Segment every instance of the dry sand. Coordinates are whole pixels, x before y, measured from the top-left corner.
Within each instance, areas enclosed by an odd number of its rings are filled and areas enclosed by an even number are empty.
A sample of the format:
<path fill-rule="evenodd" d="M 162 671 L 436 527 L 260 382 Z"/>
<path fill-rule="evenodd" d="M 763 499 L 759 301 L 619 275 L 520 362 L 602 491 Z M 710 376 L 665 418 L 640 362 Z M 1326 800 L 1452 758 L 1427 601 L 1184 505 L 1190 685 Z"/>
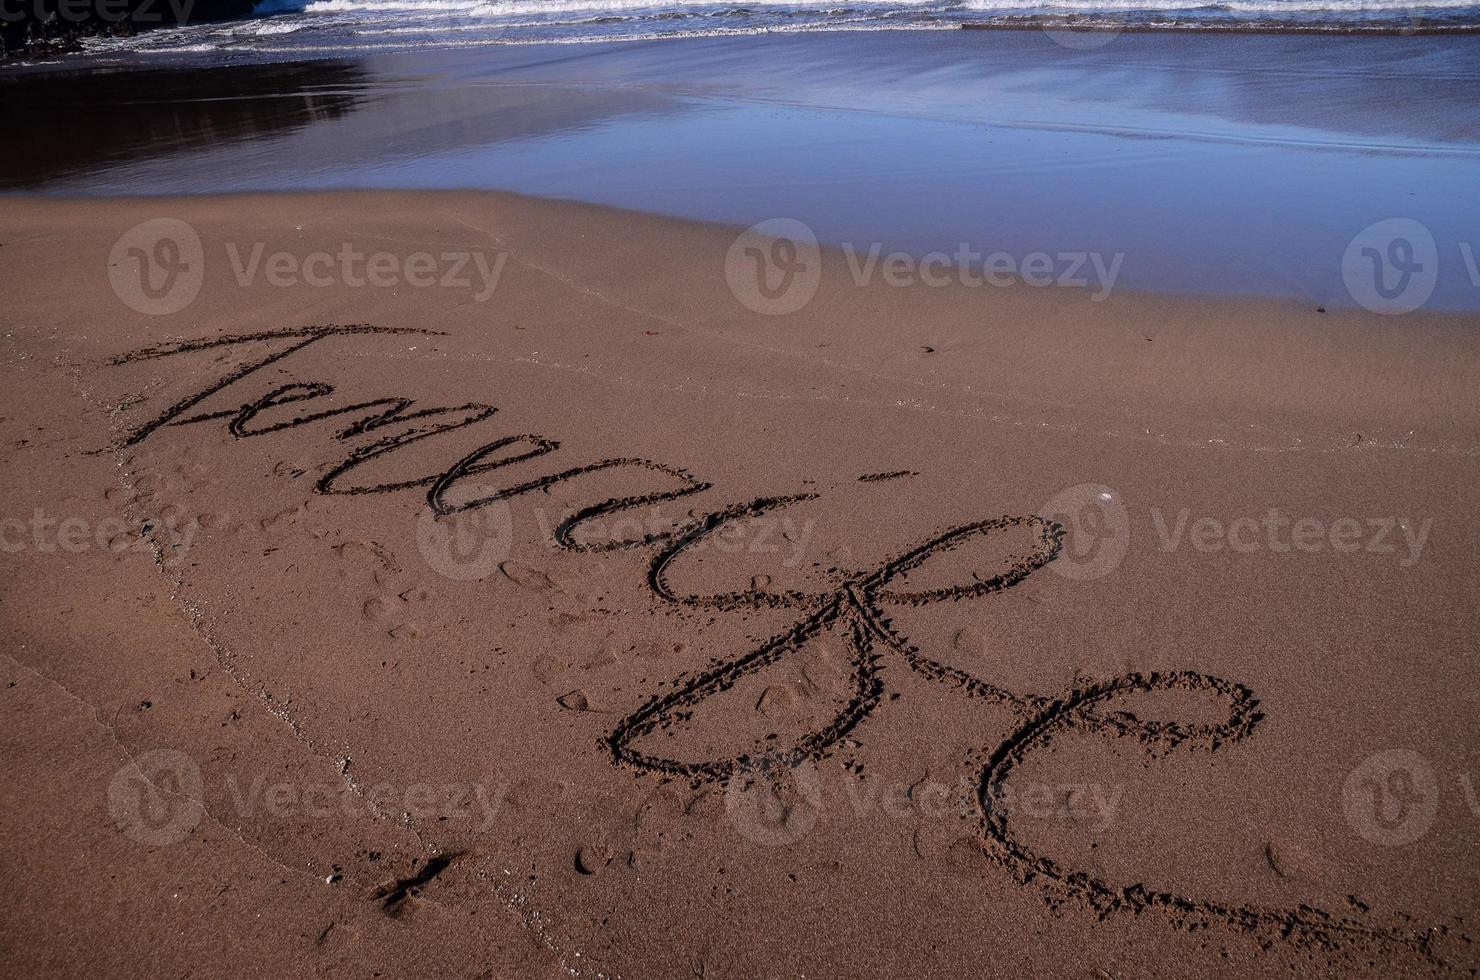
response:
<path fill-rule="evenodd" d="M 491 194 L 343 194 L 96 202 L 9 200 L 0 221 L 4 342 L 3 732 L 0 845 L 11 896 L 0 922 L 0 963 L 8 976 L 953 976 L 1174 977 L 1470 975 L 1477 966 L 1474 741 L 1480 349 L 1473 317 L 1385 317 L 1277 303 L 1120 295 L 1096 304 L 1080 289 L 855 286 L 840 255 L 827 253 L 816 297 L 795 314 L 760 316 L 738 302 L 724 276 L 733 230 Z M 479 252 L 505 262 L 487 302 L 473 288 L 238 285 L 224 249 Z M 190 222 L 207 260 L 200 297 L 170 316 L 133 312 L 109 284 L 109 249 L 131 225 L 163 216 Z"/>

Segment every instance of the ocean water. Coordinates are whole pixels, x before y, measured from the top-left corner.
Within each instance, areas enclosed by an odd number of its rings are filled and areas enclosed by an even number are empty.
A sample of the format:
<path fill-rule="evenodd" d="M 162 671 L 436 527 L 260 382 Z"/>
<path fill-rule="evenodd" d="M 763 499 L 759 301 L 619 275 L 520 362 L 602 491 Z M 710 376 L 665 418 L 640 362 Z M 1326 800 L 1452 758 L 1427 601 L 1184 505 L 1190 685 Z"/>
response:
<path fill-rule="evenodd" d="M 603 41 L 826 31 L 953 30 L 966 26 L 1043 28 L 1069 48 L 1094 48 L 1121 31 L 1144 30 L 1391 32 L 1402 33 L 1458 32 L 1480 28 L 1480 3 L 1473 0 L 1224 0 L 1208 3 L 1185 0 L 860 0 L 706 0 L 676 4 L 652 0 L 263 0 L 252 19 L 221 24 L 202 24 L 89 42 L 93 56 L 237 53 L 294 57 L 538 43 L 597 43 Z"/>
<path fill-rule="evenodd" d="M 71 195 L 123 195 L 355 189 L 490 189 L 577 200 L 741 227 L 780 217 L 804 222 L 823 243 L 910 252 L 1084 253 L 1122 260 L 1116 287 L 1154 292 L 1276 296 L 1319 306 L 1350 306 L 1345 259 L 1396 218 L 1434 242 L 1424 267 L 1438 270 L 1428 307 L 1480 311 L 1480 34 L 1397 36 L 1126 32 L 1096 50 L 1070 50 L 1043 30 L 783 33 L 598 44 L 503 45 L 304 58 L 207 52 L 170 58 L 132 54 L 117 66 L 0 74 L 0 110 L 12 139 L 0 142 L 0 190 Z"/>

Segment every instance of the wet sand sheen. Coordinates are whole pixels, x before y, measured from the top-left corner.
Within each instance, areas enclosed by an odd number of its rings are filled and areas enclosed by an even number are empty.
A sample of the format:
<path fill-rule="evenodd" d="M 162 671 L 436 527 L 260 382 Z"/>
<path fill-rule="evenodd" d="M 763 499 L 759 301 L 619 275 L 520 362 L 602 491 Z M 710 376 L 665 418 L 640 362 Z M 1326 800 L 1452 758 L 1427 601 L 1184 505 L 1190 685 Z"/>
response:
<path fill-rule="evenodd" d="M 823 242 L 928 252 L 1086 253 L 1122 259 L 1121 286 L 1164 293 L 1272 296 L 1327 306 L 1355 305 L 1342 277 L 1343 253 L 1374 222 L 1397 217 L 1419 222 L 1434 237 L 1439 271 L 1430 306 L 1462 310 L 1480 307 L 1473 251 L 1480 199 L 1473 173 L 1480 154 L 1480 115 L 1473 98 L 1478 37 L 1345 38 L 1125 35 L 1091 52 L 1066 48 L 1041 31 L 843 34 L 423 52 L 199 69 L 205 58 L 136 59 L 102 72 L 0 77 L 0 97 L 17 136 L 0 149 L 8 186 L 76 194 L 165 194 L 345 188 L 492 188 L 742 225 L 784 215 L 807 223 Z M 251 90 L 251 98 L 220 98 L 235 86 Z"/>

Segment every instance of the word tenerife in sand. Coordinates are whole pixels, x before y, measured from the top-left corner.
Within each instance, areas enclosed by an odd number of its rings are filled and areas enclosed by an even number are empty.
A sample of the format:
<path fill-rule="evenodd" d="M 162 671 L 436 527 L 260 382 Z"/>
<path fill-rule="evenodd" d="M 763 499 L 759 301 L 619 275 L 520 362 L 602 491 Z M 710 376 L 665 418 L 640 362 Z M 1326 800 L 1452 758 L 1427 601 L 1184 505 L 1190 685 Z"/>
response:
<path fill-rule="evenodd" d="M 712 486 L 676 466 L 642 458 L 612 457 L 556 471 L 473 499 L 454 501 L 452 492 L 462 480 L 555 452 L 558 441 L 531 433 L 496 437 L 436 473 L 379 484 L 350 483 L 358 467 L 426 439 L 483 423 L 498 411 L 487 402 L 418 409 L 410 396 L 386 396 L 339 407 L 312 408 L 336 390 L 326 380 L 296 381 L 253 394 L 233 407 L 203 409 L 204 404 L 268 367 L 333 338 L 430 335 L 435 331 L 357 326 L 320 326 L 168 344 L 118 356 L 114 364 L 148 362 L 194 352 L 282 345 L 215 380 L 125 435 L 119 448 L 136 447 L 168 428 L 222 420 L 236 438 L 251 438 L 336 418 L 350 421 L 332 435 L 338 441 L 362 440 L 318 480 L 314 489 L 321 494 L 387 493 L 419 488 L 439 516 L 471 510 L 586 475 L 629 468 L 660 474 L 672 482 L 668 489 L 644 495 L 604 499 L 578 509 L 552 530 L 559 547 L 584 552 L 650 549 L 646 581 L 658 601 L 720 612 L 790 610 L 796 621 L 778 635 L 707 670 L 675 678 L 615 725 L 605 740 L 615 765 L 698 783 L 779 776 L 810 759 L 822 759 L 887 700 L 883 669 L 891 661 L 969 699 L 1009 708 L 1013 726 L 986 754 L 977 776 L 978 838 L 986 858 L 1024 884 L 1039 887 L 1053 906 L 1072 900 L 1103 916 L 1157 910 L 1189 930 L 1217 925 L 1250 936 L 1266 946 L 1278 941 L 1365 958 L 1396 951 L 1437 970 L 1442 965 L 1432 947 L 1445 929 L 1382 928 L 1306 906 L 1286 909 L 1201 899 L 1137 884 L 1117 885 L 1090 872 L 1063 867 L 1018 837 L 1001 800 L 1011 794 L 1007 782 L 1029 757 L 1069 732 L 1129 741 L 1158 759 L 1175 750 L 1215 751 L 1249 738 L 1263 718 L 1252 690 L 1240 684 L 1199 672 L 1129 673 L 1047 694 L 1017 693 L 938 661 L 916 646 L 890 619 L 890 609 L 940 609 L 1005 593 L 1059 556 L 1065 531 L 1058 523 L 1037 516 L 999 517 L 957 525 L 868 568 L 842 574 L 826 589 L 814 593 L 770 591 L 754 582 L 747 590 L 704 595 L 682 593 L 670 583 L 673 570 L 689 552 L 738 521 L 818 498 L 816 493 L 757 498 L 629 538 L 587 543 L 578 530 L 590 520 L 700 493 Z M 853 690 L 838 713 L 816 730 L 750 754 L 707 760 L 679 760 L 646 752 L 638 743 L 739 681 L 787 658 L 825 634 L 839 637 L 851 654 Z M 1027 552 L 1004 558 L 997 573 L 956 585 L 910 590 L 906 577 L 960 546 L 1003 535 L 1031 542 Z M 1218 704 L 1219 719 L 1202 723 L 1142 719 L 1127 709 L 1132 699 L 1157 691 L 1181 693 Z M 268 411 L 296 405 L 293 417 L 269 422 Z"/>

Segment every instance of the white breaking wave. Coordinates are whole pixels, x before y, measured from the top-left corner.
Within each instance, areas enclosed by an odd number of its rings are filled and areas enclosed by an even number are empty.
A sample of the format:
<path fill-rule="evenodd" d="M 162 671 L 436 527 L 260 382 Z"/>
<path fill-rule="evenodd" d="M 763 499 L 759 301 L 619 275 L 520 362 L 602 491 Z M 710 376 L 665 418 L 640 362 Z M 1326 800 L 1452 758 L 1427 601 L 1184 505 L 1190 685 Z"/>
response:
<path fill-rule="evenodd" d="M 665 3 L 654 0 L 310 0 L 306 6 L 289 6 L 295 0 L 271 0 L 257 9 L 263 13 L 300 9 L 309 13 L 434 14 L 461 14 L 473 16 L 522 16 L 582 12 L 660 12 L 704 8 L 781 8 L 822 13 L 843 8 L 863 7 L 926 8 L 936 7 L 1026 15 L 1076 13 L 1090 16 L 1108 12 L 1165 12 L 1192 11 L 1274 15 L 1317 12 L 1360 15 L 1432 10 L 1460 10 L 1480 7 L 1476 0 L 1036 0 L 861 0 L 689 0 L 679 3 Z"/>
<path fill-rule="evenodd" d="M 302 8 L 306 13 L 357 12 L 383 14 L 467 13 L 485 5 L 484 0 L 314 0 Z"/>
<path fill-rule="evenodd" d="M 766 7 L 825 12 L 846 8 L 880 6 L 900 8 L 941 6 L 940 0 L 834 0 L 813 4 L 791 0 L 692 0 L 679 4 L 655 2 L 651 0 L 313 0 L 303 9 L 308 13 L 449 13 L 473 16 L 520 16 L 571 13 L 663 12 L 702 8 L 743 8 Z"/>
<path fill-rule="evenodd" d="M 245 28 L 248 33 L 258 36 L 268 36 L 292 33 L 304 29 L 309 25 L 303 23 L 280 20 L 263 20 L 248 23 Z"/>
<path fill-rule="evenodd" d="M 427 41 L 402 45 L 403 50 L 430 49 L 469 49 L 512 46 L 601 44 L 616 41 L 656 41 L 692 38 L 745 37 L 775 34 L 830 33 L 877 33 L 901 31 L 913 32 L 955 30 L 954 24 L 918 24 L 896 25 L 874 22 L 842 22 L 837 24 L 722 28 L 709 28 L 678 32 L 651 31 L 624 35 L 620 37 L 599 36 L 539 38 L 484 38 L 469 40 Z M 105 45 L 110 49 L 122 49 L 148 55 L 171 55 L 181 53 L 211 53 L 227 50 L 259 50 L 250 47 L 216 44 L 198 44 L 152 47 L 138 43 L 139 37 L 117 39 L 123 43 Z M 295 45 L 294 53 L 309 55 L 331 55 L 339 53 L 371 54 L 388 50 L 381 44 L 336 43 L 329 45 Z M 105 46 L 94 44 L 99 51 Z"/>
<path fill-rule="evenodd" d="M 1049 27 L 1070 16 L 1082 23 L 1112 27 L 1295 27 L 1339 32 L 1377 27 L 1401 31 L 1428 26 L 1469 29 L 1480 27 L 1480 0 L 960 0 L 691 0 L 679 3 L 656 0 L 260 0 L 255 19 L 158 30 L 132 38 L 94 39 L 86 44 L 94 52 L 131 51 L 146 54 L 195 53 L 218 51 L 303 55 L 551 43 L 566 44 L 833 31 L 948 30 L 970 23 L 1022 26 L 1041 19 Z"/>

